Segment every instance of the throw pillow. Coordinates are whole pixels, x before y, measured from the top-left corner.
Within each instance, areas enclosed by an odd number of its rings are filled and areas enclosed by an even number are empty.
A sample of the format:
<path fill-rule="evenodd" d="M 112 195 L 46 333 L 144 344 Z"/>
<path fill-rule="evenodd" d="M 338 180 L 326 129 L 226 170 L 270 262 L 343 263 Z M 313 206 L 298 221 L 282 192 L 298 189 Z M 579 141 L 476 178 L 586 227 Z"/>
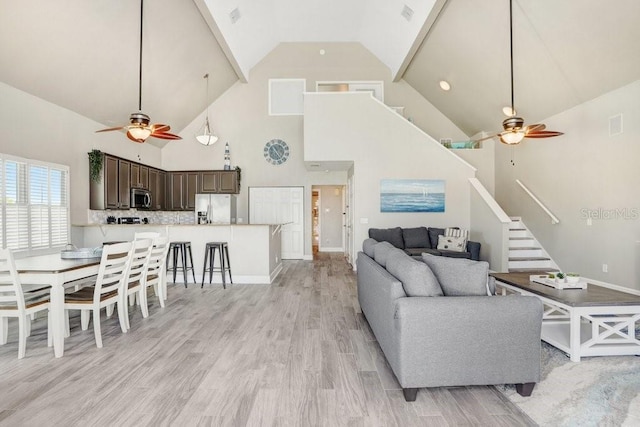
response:
<path fill-rule="evenodd" d="M 386 229 L 369 228 L 369 237 L 374 239 L 380 242 L 385 241 L 390 243 L 397 248 L 404 249 L 404 243 L 402 233 L 402 228 L 398 227 Z"/>
<path fill-rule="evenodd" d="M 368 256 L 372 258 L 374 258 L 374 247 L 378 242 L 374 239 L 370 238 L 363 240 L 363 252 Z"/>
<path fill-rule="evenodd" d="M 437 279 L 429 267 L 424 263 L 414 259 L 401 251 L 391 253 L 387 260 L 387 271 L 401 281 L 406 295 L 410 297 L 423 297 L 442 296 L 443 292 Z"/>
<path fill-rule="evenodd" d="M 468 241 L 469 237 L 469 230 L 461 229 L 457 227 L 450 227 L 445 229 L 445 234 L 443 235 L 450 237 L 465 237 Z"/>
<path fill-rule="evenodd" d="M 437 248 L 439 250 L 445 250 L 459 252 L 466 252 L 467 240 L 464 236 L 456 237 L 441 236 L 440 235 L 438 239 L 438 243 Z"/>
<path fill-rule="evenodd" d="M 402 231 L 405 249 L 410 248 L 431 248 L 428 231 L 426 227 L 418 227 L 414 228 L 403 228 Z"/>
<path fill-rule="evenodd" d="M 445 296 L 487 296 L 487 287 L 489 264 L 484 261 L 476 261 L 458 258 L 452 258 L 436 256 L 424 253 L 422 256 L 423 260 L 433 272 L 438 280 Z"/>
<path fill-rule="evenodd" d="M 374 247 L 374 260 L 383 267 L 387 268 L 386 267 L 387 258 L 392 251 L 398 251 L 402 252 L 402 250 L 396 248 L 388 242 L 385 241 L 377 243 Z"/>

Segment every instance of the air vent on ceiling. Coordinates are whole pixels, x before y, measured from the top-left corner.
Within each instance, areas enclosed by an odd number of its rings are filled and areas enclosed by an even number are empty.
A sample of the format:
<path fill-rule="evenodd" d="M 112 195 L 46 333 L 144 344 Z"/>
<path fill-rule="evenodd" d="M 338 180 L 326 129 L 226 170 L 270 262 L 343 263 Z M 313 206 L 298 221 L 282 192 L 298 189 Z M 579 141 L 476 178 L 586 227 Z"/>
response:
<path fill-rule="evenodd" d="M 613 136 L 615 135 L 622 134 L 623 132 L 623 118 L 621 113 L 617 115 L 609 118 L 609 136 Z"/>
<path fill-rule="evenodd" d="M 239 8 L 236 8 L 232 10 L 229 15 L 231 20 L 232 24 L 234 24 L 240 19 L 241 15 L 239 11 Z"/>
<path fill-rule="evenodd" d="M 402 10 L 401 15 L 402 16 L 408 21 L 410 21 L 412 18 L 414 12 L 410 7 L 405 4 Z"/>

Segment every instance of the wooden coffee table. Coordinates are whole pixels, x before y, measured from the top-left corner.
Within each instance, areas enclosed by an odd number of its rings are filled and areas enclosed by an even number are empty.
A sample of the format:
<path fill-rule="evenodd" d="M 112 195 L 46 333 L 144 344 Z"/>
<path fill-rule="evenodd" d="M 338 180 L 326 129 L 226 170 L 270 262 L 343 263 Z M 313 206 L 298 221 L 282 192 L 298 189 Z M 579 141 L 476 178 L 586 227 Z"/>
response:
<path fill-rule="evenodd" d="M 511 293 L 535 296 L 542 300 L 544 307 L 542 330 L 542 340 L 566 352 L 574 362 L 579 362 L 581 357 L 592 356 L 631 355 L 640 355 L 640 342 L 635 335 L 635 329 L 640 319 L 640 296 L 588 283 L 587 289 L 570 289 L 560 290 L 530 281 L 528 273 L 490 273 L 496 280 L 496 288 L 504 295 Z"/>

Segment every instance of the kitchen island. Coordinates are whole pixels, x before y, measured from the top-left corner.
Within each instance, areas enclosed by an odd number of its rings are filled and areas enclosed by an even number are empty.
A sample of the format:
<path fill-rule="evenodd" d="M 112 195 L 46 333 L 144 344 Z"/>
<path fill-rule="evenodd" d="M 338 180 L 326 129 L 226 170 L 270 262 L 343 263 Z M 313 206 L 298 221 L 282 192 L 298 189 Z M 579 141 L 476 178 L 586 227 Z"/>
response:
<path fill-rule="evenodd" d="M 168 237 L 170 241 L 191 241 L 195 274 L 198 285 L 202 280 L 205 246 L 207 242 L 218 241 L 227 241 L 228 245 L 233 282 L 247 284 L 271 284 L 282 269 L 281 252 L 281 225 L 267 224 L 209 224 L 205 225 L 183 224 L 164 225 L 158 224 L 135 224 L 131 225 L 119 224 L 99 224 L 95 225 L 72 225 L 72 243 L 79 247 L 97 247 L 106 242 L 133 240 L 135 232 L 157 232 Z M 212 283 L 221 283 L 221 274 L 214 273 Z M 180 271 L 175 281 L 182 283 L 183 277 Z M 189 274 L 188 283 L 192 283 L 193 277 Z M 204 281 L 208 284 L 208 272 Z M 172 275 L 168 275 L 168 281 L 172 281 Z M 215 265 L 219 265 L 218 259 Z"/>

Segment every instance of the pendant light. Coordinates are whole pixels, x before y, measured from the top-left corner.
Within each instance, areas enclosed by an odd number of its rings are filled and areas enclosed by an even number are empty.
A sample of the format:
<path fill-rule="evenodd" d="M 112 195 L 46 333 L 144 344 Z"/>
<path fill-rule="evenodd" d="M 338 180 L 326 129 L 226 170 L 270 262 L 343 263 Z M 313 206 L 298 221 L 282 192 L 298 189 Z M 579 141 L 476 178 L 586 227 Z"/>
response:
<path fill-rule="evenodd" d="M 209 105 L 208 96 L 209 84 L 208 82 L 209 74 L 205 74 L 203 79 L 206 79 L 206 85 L 205 102 L 207 103 L 206 116 L 204 124 L 200 128 L 196 138 L 198 142 L 206 146 L 214 145 L 213 144 L 218 141 L 218 137 L 212 133 L 209 121 Z"/>

